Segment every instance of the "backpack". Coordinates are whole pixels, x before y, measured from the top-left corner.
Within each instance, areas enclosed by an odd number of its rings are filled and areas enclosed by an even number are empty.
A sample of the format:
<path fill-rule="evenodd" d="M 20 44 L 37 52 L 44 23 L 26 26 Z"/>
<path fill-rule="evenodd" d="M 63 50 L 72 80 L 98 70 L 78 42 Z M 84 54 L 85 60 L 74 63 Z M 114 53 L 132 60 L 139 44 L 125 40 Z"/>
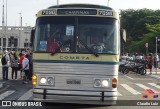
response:
<path fill-rule="evenodd" d="M 19 61 L 17 57 L 14 57 L 12 60 L 12 67 L 18 67 L 18 61 Z"/>
<path fill-rule="evenodd" d="M 6 57 L 5 58 L 6 54 L 5 56 L 2 57 L 1 61 L 2 65 L 6 65 L 7 64 Z"/>

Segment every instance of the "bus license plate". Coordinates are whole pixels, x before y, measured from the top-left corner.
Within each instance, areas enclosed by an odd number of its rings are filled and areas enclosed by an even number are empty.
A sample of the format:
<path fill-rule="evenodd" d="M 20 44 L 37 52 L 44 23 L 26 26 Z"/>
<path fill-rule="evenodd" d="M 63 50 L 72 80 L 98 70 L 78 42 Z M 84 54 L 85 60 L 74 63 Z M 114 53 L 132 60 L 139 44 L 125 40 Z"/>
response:
<path fill-rule="evenodd" d="M 69 79 L 67 79 L 66 83 L 69 84 L 81 84 L 81 80 Z"/>

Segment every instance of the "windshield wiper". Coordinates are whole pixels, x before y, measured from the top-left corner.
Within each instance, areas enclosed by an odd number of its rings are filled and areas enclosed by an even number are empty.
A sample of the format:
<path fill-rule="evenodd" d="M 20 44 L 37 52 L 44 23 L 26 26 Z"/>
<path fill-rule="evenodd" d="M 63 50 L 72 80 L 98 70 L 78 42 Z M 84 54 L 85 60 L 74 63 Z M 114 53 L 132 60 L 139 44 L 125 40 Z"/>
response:
<path fill-rule="evenodd" d="M 71 41 L 73 40 L 69 39 L 65 41 L 57 48 L 56 49 L 55 51 L 51 53 L 52 56 L 56 54 L 62 46 L 66 45 L 70 43 L 71 43 Z M 98 54 L 91 50 L 92 49 L 88 47 L 85 43 L 78 39 L 78 40 L 89 52 L 93 54 L 97 57 L 100 56 Z"/>
<path fill-rule="evenodd" d="M 59 47 L 55 49 L 55 51 L 51 53 L 52 56 L 56 54 L 58 52 L 59 52 L 61 47 L 70 43 L 71 43 L 71 41 L 73 40 L 69 39 L 65 41 L 64 41 Z"/>
<path fill-rule="evenodd" d="M 88 44 L 86 44 L 79 39 L 78 40 L 89 52 L 93 54 L 97 57 L 100 56 L 98 54 L 94 52 L 91 48 L 86 45 Z"/>

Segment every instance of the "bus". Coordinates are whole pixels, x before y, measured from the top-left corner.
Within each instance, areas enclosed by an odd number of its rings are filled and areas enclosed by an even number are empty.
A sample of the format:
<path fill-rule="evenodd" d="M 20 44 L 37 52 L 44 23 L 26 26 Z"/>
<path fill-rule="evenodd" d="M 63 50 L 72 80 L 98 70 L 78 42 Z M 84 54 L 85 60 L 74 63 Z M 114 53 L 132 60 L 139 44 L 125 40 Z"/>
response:
<path fill-rule="evenodd" d="M 96 5 L 90 4 L 63 4 L 59 5 L 56 5 L 40 11 L 35 15 L 37 16 L 35 28 L 31 31 L 31 40 L 33 47 L 33 72 L 34 74 L 32 78 L 33 90 L 33 100 L 37 101 L 39 100 L 45 102 L 71 103 L 90 104 L 110 105 L 114 104 L 117 99 L 118 72 L 120 52 L 121 45 L 120 26 L 119 13 L 113 9 L 107 6 Z"/>

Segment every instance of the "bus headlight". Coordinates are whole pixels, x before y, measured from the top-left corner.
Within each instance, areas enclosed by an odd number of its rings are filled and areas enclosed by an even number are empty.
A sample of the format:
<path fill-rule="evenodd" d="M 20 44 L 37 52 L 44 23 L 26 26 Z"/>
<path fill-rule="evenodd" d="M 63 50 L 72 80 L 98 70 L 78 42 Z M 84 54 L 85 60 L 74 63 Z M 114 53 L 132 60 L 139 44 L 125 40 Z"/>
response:
<path fill-rule="evenodd" d="M 40 84 L 46 84 L 47 81 L 45 77 L 41 77 L 40 80 Z"/>
<path fill-rule="evenodd" d="M 109 83 L 108 80 L 102 80 L 102 86 L 105 87 L 109 87 Z"/>
<path fill-rule="evenodd" d="M 54 77 L 46 76 L 39 76 L 39 85 L 47 86 L 50 85 L 54 85 Z"/>
<path fill-rule="evenodd" d="M 101 80 L 99 79 L 95 79 L 94 83 L 94 87 L 101 87 Z"/>
<path fill-rule="evenodd" d="M 99 78 L 101 79 L 96 78 L 95 80 L 94 78 L 94 87 L 109 87 L 110 86 L 109 83 L 109 79 Z"/>
<path fill-rule="evenodd" d="M 48 77 L 47 80 L 47 84 L 50 85 L 54 85 L 53 77 Z"/>

